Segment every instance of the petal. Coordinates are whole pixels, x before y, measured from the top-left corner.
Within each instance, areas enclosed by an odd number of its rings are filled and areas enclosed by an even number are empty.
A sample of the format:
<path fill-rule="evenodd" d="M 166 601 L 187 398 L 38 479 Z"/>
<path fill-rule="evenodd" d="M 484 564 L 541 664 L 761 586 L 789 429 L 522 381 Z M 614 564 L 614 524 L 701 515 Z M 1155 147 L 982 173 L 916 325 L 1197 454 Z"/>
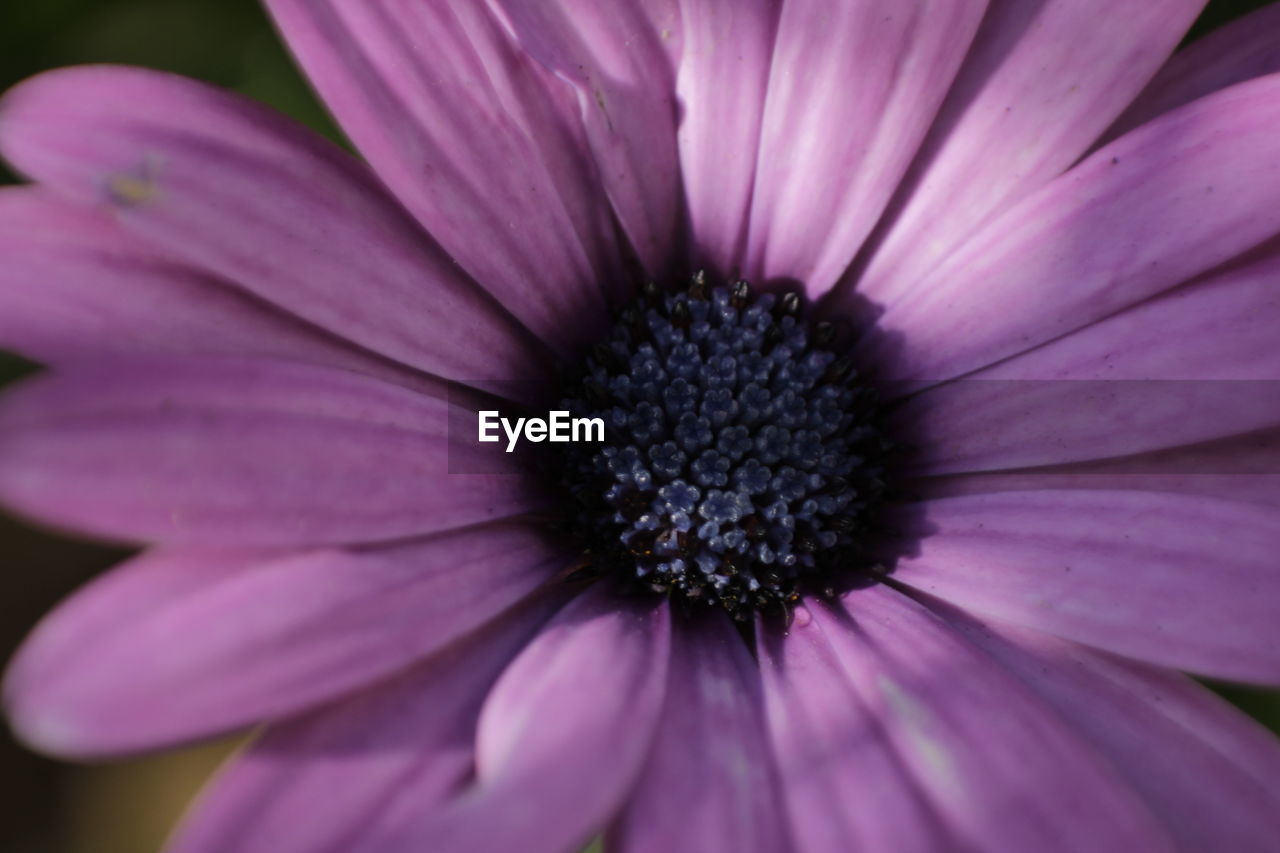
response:
<path fill-rule="evenodd" d="M 738 271 L 755 179 L 761 127 L 782 0 L 681 0 L 682 46 L 676 82 L 677 97 L 683 108 L 678 134 L 679 151 L 697 268 L 709 267 L 726 277 Z"/>
<path fill-rule="evenodd" d="M 476 722 L 485 694 L 503 668 L 550 615 L 554 596 L 543 596 L 390 681 L 302 717 L 273 726 L 242 755 L 231 762 L 205 792 L 167 850 L 171 853 L 208 853 L 231 850 L 249 853 L 336 853 L 359 848 L 367 826 L 394 801 L 412 801 L 422 810 L 447 801 L 468 782 L 473 772 L 473 746 Z M 401 851 L 423 850 L 410 842 Z"/>
<path fill-rule="evenodd" d="M 1181 493 L 1280 507 L 1280 427 L 1189 446 L 1183 446 L 1128 456 L 1028 469 L 998 470 L 954 476 L 928 477 L 911 482 L 911 491 L 928 499 L 990 492 L 1064 489 L 1153 491 Z"/>
<path fill-rule="evenodd" d="M 1280 380 L 1280 349 L 1275 346 L 1275 330 L 1280 324 L 1280 296 L 1275 283 L 1280 276 L 1280 248 L 1270 246 L 1264 252 L 1133 307 L 974 375 L 982 379 L 1161 380 Z"/>
<path fill-rule="evenodd" d="M 1210 746 L 1229 762 L 1274 795 L 1277 789 L 1276 778 L 1280 765 L 1275 759 L 1277 746 L 1275 733 L 1267 730 L 1224 700 L 1183 674 L 1103 654 L 1098 659 L 1107 663 L 1106 674 L 1140 696 L 1145 704 L 1158 709 L 1166 716 Z"/>
<path fill-rule="evenodd" d="M 1199 730 L 1187 727 L 1165 712 L 1166 696 L 1134 676 L 1131 664 L 1122 664 L 1082 647 L 1030 631 L 984 626 L 949 608 L 939 611 L 961 633 L 1057 709 L 1083 735 L 1112 760 L 1113 766 L 1128 780 L 1187 853 L 1216 849 L 1262 852 L 1273 848 L 1280 805 L 1280 742 L 1257 727 L 1255 742 L 1269 762 L 1266 782 L 1255 778 L 1200 736 Z M 1221 725 L 1230 730 L 1257 726 L 1240 712 L 1224 709 Z M 1209 692 L 1198 685 L 1187 685 L 1185 689 Z"/>
<path fill-rule="evenodd" d="M 1280 7 L 1268 4 L 1211 32 L 1174 54 L 1106 134 L 1103 140 L 1110 141 L 1163 114 L 1214 92 L 1253 78 L 1280 72 Z"/>
<path fill-rule="evenodd" d="M 678 213 L 680 178 L 676 131 L 679 108 L 675 95 L 673 52 L 678 51 L 679 15 L 675 0 L 624 0 L 603 4 L 587 0 L 547 0 L 538 4 L 514 0 L 491 0 L 505 15 L 505 23 L 529 54 L 573 88 L 581 121 L 607 195 L 633 248 L 650 275 L 659 276 L 665 272 L 673 253 Z"/>
<path fill-rule="evenodd" d="M 1280 325 L 1280 296 L 1273 285 L 1280 273 L 1280 253 L 1273 251 L 1152 299 L 954 383 L 933 388 L 906 402 L 896 414 L 911 429 L 922 450 L 913 463 L 933 474 L 1049 465 L 1137 454 L 1251 433 L 1280 423 L 1280 348 L 1275 347 L 1275 331 Z"/>
<path fill-rule="evenodd" d="M 1274 571 L 1274 555 L 1280 540 L 1280 517 L 1269 507 L 1175 494 L 1079 491 L 988 494 L 931 501 L 921 507 L 929 533 L 919 541 L 917 554 L 900 559 L 894 575 L 897 580 L 977 613 L 1159 664 L 1227 678 L 1268 683 L 1280 682 L 1280 640 L 1273 605 L 1280 595 L 1280 575 Z"/>
<path fill-rule="evenodd" d="M 1168 849 L 1167 840 L 1145 807 L 1113 769 L 1049 707 L 923 607 L 883 585 L 848 593 L 844 612 L 814 606 L 814 622 L 821 625 L 855 691 L 881 723 L 901 759 L 957 837 L 955 849 L 1149 851 Z"/>
<path fill-rule="evenodd" d="M 619 820 L 609 834 L 608 847 L 622 851 L 649 851 L 696 850 L 702 853 L 784 853 L 790 849 L 785 823 L 776 806 L 779 795 L 764 726 L 759 672 L 743 640 L 728 619 L 711 613 L 707 618 L 676 621 L 665 706 L 646 769 Z"/>
<path fill-rule="evenodd" d="M 666 607 L 642 608 L 596 589 L 568 605 L 504 672 L 482 709 L 477 737 L 475 783 L 442 809 L 425 810 L 416 802 L 399 802 L 389 810 L 368 842 L 371 849 L 466 850 L 478 853 L 507 853 L 512 850 L 552 853 L 580 849 L 601 829 L 627 793 L 642 767 L 662 705 L 669 647 L 669 618 Z"/>
<path fill-rule="evenodd" d="M 874 714 L 848 680 L 822 628 L 803 607 L 796 610 L 794 626 L 785 634 L 756 630 L 769 728 L 796 848 L 807 853 L 843 853 L 851 849 L 922 853 L 959 848 L 893 746 L 884 720 Z"/>
<path fill-rule="evenodd" d="M 331 419 L 353 423 L 391 427 L 430 436 L 445 434 L 446 402 L 359 374 L 313 365 L 257 358 L 182 356 L 165 358 L 120 358 L 80 364 L 24 382 L 6 396 L 0 415 L 0 428 L 30 427 L 93 414 L 139 412 L 183 406 L 200 410 L 258 412 Z"/>
<path fill-rule="evenodd" d="M 63 201 L 36 187 L 17 187 L 0 190 L 0 252 L 6 260 L 0 271 L 0 340 L 8 348 L 46 363 L 91 362 L 108 355 L 241 354 L 287 358 L 353 369 L 426 388 L 429 380 L 355 349 L 209 275 L 166 256 L 126 232 L 106 214 Z"/>
<path fill-rule="evenodd" d="M 63 755 L 96 756 L 143 750 L 199 738 L 295 713 L 395 672 L 484 623 L 529 594 L 567 564 L 570 558 L 532 529 L 509 523 L 457 531 L 400 545 L 279 555 L 161 550 L 149 553 L 96 581 L 46 618 L 20 652 L 7 675 L 5 698 L 17 729 L 38 748 Z"/>
<path fill-rule="evenodd" d="M 911 462 L 919 471 L 935 474 L 1013 469 L 1119 457 L 1244 435 L 1280 425 L 1280 385 L 1275 381 L 1093 380 L 1089 381 L 983 380 L 974 378 L 934 388 L 906 404 L 899 414 L 922 449 Z"/>
<path fill-rule="evenodd" d="M 978 226 L 1068 169 L 1139 91 L 1171 53 L 1204 4 L 1204 0 L 1049 0 L 1032 4 L 1019 0 L 993 0 L 973 45 L 905 184 L 903 203 L 858 286 L 858 293 L 885 306 L 959 245 Z"/>
<path fill-rule="evenodd" d="M 1061 490 L 1164 492 L 1229 501 L 1238 501 L 1280 508 L 1280 474 L 1138 474 L 1121 471 L 1117 473 L 1094 473 L 1087 470 L 1076 472 L 1076 466 L 1066 466 L 1062 469 L 1046 469 L 1040 472 L 995 472 L 987 474 L 967 475 L 920 484 L 916 487 L 930 499 L 999 492 Z"/>
<path fill-rule="evenodd" d="M 565 344 L 604 314 L 603 283 L 617 278 L 610 264 L 617 255 L 608 203 L 596 183 L 581 133 L 573 134 L 554 95 L 564 93 L 560 85 L 519 51 L 483 4 L 468 0 L 430 3 L 273 0 L 268 5 L 289 44 L 354 143 L 404 205 L 455 260 L 530 328 L 552 344 Z"/>
<path fill-rule="evenodd" d="M 0 500 L 23 513 L 100 536 L 224 547 L 228 545 L 313 545 L 398 538 L 464 525 L 529 510 L 542 502 L 524 477 L 507 474 L 451 474 L 449 465 L 473 458 L 502 465 L 506 454 L 484 455 L 462 442 L 451 445 L 444 432 L 445 403 L 366 377 L 295 364 L 210 359 L 156 368 L 129 363 L 38 379 L 7 395 L 0 410 Z"/>
<path fill-rule="evenodd" d="M 1076 330 L 1188 280 L 1254 246 L 1280 230 L 1280 208 L 1272 203 L 1280 187 L 1280 138 L 1273 130 L 1280 117 L 1280 75 L 1240 85 L 1170 113 L 1107 147 L 986 226 L 930 276 L 889 306 L 880 320 L 878 333 L 865 337 L 860 356 L 880 366 L 885 377 L 936 381 L 962 375 Z"/>
<path fill-rule="evenodd" d="M 746 276 L 754 280 L 787 279 L 803 282 L 811 296 L 822 295 L 843 273 L 884 208 L 924 136 L 960 64 L 985 10 L 986 0 L 935 2 L 928 0 L 902 0 L 887 15 L 884 5 L 870 0 L 835 4 L 821 0 L 794 0 L 783 5 L 768 89 L 746 251 Z"/>
<path fill-rule="evenodd" d="M 196 82 L 155 72 L 117 67 L 88 67 L 49 72 L 12 89 L 1 104 L 0 149 L 19 170 L 78 202 L 109 207 L 122 225 L 179 258 L 202 267 L 319 326 L 405 364 L 452 378 L 525 378 L 540 356 L 512 319 L 459 271 L 384 192 L 364 167 L 333 146 L 254 103 Z"/>

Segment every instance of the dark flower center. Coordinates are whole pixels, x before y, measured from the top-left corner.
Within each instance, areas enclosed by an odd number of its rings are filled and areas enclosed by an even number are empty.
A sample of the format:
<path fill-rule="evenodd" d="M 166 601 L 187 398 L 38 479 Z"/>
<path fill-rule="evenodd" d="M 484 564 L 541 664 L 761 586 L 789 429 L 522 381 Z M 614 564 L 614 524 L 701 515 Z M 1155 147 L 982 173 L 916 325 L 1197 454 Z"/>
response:
<path fill-rule="evenodd" d="M 560 407 L 579 417 L 601 417 L 605 424 L 605 442 L 569 444 L 561 477 L 574 501 L 574 523 L 588 553 L 591 571 L 608 575 L 627 588 L 722 607 L 743 620 L 762 607 L 788 607 L 806 581 L 825 586 L 831 574 L 856 564 L 870 515 L 881 499 L 884 443 L 875 423 L 876 396 L 833 346 L 836 336 L 830 324 L 806 322 L 798 295 L 754 294 L 746 282 L 712 289 L 700 274 L 680 293 L 647 286 L 637 303 L 622 310 L 612 331 L 596 347 Z"/>

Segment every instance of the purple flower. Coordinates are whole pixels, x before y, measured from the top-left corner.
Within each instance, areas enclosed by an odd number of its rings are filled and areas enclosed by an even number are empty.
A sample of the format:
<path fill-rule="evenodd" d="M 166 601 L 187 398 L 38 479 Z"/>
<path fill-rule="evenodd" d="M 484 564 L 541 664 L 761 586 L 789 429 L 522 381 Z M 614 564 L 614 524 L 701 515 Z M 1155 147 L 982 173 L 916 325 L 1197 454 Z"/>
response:
<path fill-rule="evenodd" d="M 1280 59 L 1280 6 L 1266 9 L 1169 58 L 1202 3 L 1195 0 L 866 0 L 436 0 L 270 0 L 281 30 L 370 167 L 253 104 L 180 78 L 122 67 L 61 70 L 22 84 L 0 104 L 0 151 L 34 186 L 0 191 L 0 342 L 52 368 L 6 396 L 0 411 L 0 501 L 30 518 L 149 549 L 81 592 L 39 626 L 8 672 L 5 697 L 16 728 L 35 747 L 70 756 L 112 756 L 267 724 L 211 789 L 172 844 L 176 851 L 573 851 L 603 831 L 614 849 L 643 851 L 1266 850 L 1276 844 L 1280 758 L 1275 740 L 1178 671 L 1254 683 L 1280 683 L 1278 476 L 1265 469 L 1280 431 L 1280 297 Z M 564 399 L 609 416 L 610 446 L 571 448 L 557 478 L 448 473 L 445 382 L 566 378 Z"/>

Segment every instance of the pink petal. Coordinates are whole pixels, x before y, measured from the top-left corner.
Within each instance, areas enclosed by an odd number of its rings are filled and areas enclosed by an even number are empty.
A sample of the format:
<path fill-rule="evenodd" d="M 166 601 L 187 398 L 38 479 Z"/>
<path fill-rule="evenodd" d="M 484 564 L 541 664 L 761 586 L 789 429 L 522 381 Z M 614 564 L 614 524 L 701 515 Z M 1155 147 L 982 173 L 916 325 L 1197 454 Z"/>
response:
<path fill-rule="evenodd" d="M 1136 665 L 1120 663 L 1085 648 L 1029 631 L 986 627 L 948 609 L 941 612 L 955 628 L 1052 705 L 1104 754 L 1144 799 L 1186 853 L 1217 849 L 1264 852 L 1273 848 L 1280 804 L 1280 743 L 1239 712 L 1224 707 L 1216 720 L 1203 722 L 1231 731 L 1252 728 L 1260 759 L 1268 761 L 1265 781 L 1256 778 L 1201 737 L 1200 730 L 1188 727 L 1164 711 L 1170 697 L 1134 676 Z M 1206 689 L 1189 683 L 1185 689 L 1201 691 L 1211 700 Z"/>
<path fill-rule="evenodd" d="M 207 736 L 291 714 L 398 671 L 489 620 L 524 597 L 566 565 L 569 559 L 534 531 L 513 523 L 459 531 L 394 546 L 278 555 L 218 552 L 160 551 L 148 553 L 96 581 L 46 618 L 17 656 L 6 678 L 5 697 L 16 728 L 38 748 L 63 755 L 96 756 L 143 750 Z"/>
<path fill-rule="evenodd" d="M 761 132 L 760 150 L 746 247 L 745 274 L 753 280 L 792 279 L 803 283 L 813 297 L 826 292 L 847 267 L 884 208 L 924 136 L 960 64 L 984 12 L 986 0 L 936 2 L 907 0 L 893 4 L 892 10 L 873 0 L 833 4 L 822 0 L 794 0 L 783 5 Z"/>
<path fill-rule="evenodd" d="M 206 791 L 170 846 L 169 853 L 199 853 L 233 850 L 245 853 L 340 853 L 359 848 L 368 825 L 392 803 L 406 800 L 422 811 L 447 802 L 472 777 L 475 724 L 486 692 L 500 672 L 549 616 L 555 597 L 544 596 L 486 628 L 475 637 L 460 642 L 392 680 L 297 719 L 270 728 L 242 755 L 233 760 Z M 401 848 L 380 848 L 388 853 L 424 849 L 410 838 Z"/>
<path fill-rule="evenodd" d="M 36 380 L 7 395 L 0 410 L 0 499 L 16 510 L 56 524 L 107 537 L 206 545 L 307 545 L 390 539 L 474 523 L 535 508 L 542 501 L 521 476 L 449 473 L 449 463 L 469 460 L 467 445 L 450 446 L 444 430 L 445 403 L 356 374 L 282 363 L 208 359 L 142 367 L 129 361 Z M 475 459 L 502 465 L 505 454 L 482 457 L 477 449 Z"/>
<path fill-rule="evenodd" d="M 1280 71 L 1280 7 L 1270 4 L 1236 19 L 1200 38 L 1173 56 L 1104 136 L 1105 142 L 1116 138 L 1164 113 L 1234 84 Z"/>
<path fill-rule="evenodd" d="M 89 362 L 112 355 L 207 353 L 241 354 L 289 358 L 358 370 L 427 388 L 430 381 L 349 346 L 208 275 L 161 254 L 127 232 L 105 214 L 63 201 L 36 187 L 15 187 L 0 191 L 0 252 L 6 260 L 0 270 L 0 340 L 8 348 L 46 363 Z"/>
<path fill-rule="evenodd" d="M 536 4 L 517 0 L 492 0 L 491 6 L 502 9 L 506 24 L 528 53 L 572 87 L 580 117 L 606 193 L 633 248 L 650 275 L 661 275 L 672 258 L 679 204 L 680 176 L 676 137 L 678 106 L 675 95 L 673 54 L 678 53 L 680 30 L 676 0 L 624 0 L 603 4 L 589 0 L 545 0 Z"/>
<path fill-rule="evenodd" d="M 691 229 L 695 237 L 695 265 L 720 271 L 725 277 L 738 272 L 755 180 L 762 118 L 782 0 L 682 0 L 682 47 L 676 83 L 677 96 L 682 107 L 678 141 Z"/>
<path fill-rule="evenodd" d="M 1116 772 L 1047 705 L 925 608 L 887 587 L 878 586 L 849 593 L 844 600 L 847 613 L 816 606 L 812 616 L 829 640 L 845 674 L 871 714 L 880 720 L 900 759 L 957 837 L 951 849 L 1099 851 L 1167 850 L 1168 842 L 1149 812 Z"/>
<path fill-rule="evenodd" d="M 544 340 L 566 347 L 584 326 L 597 322 L 605 310 L 602 283 L 618 280 L 611 213 L 594 175 L 582 136 L 564 121 L 564 87 L 519 51 L 483 4 L 468 0 L 428 3 L 273 0 L 268 4 L 286 39 L 346 131 L 392 191 L 462 267 Z"/>
<path fill-rule="evenodd" d="M 666 607 L 640 608 L 595 588 L 570 604 L 535 638 L 500 678 L 481 712 L 476 747 L 476 781 L 442 809 L 424 809 L 416 802 L 398 802 L 386 812 L 369 842 L 370 849 L 465 850 L 477 853 L 555 853 L 581 849 L 604 825 L 630 789 L 642 767 L 662 705 L 669 647 L 669 618 Z"/>
<path fill-rule="evenodd" d="M 876 715 L 850 683 L 822 627 L 803 606 L 796 611 L 795 625 L 784 635 L 758 629 L 757 634 L 769 728 L 796 849 L 808 853 L 844 853 L 849 850 L 892 850 L 896 853 L 927 853 L 958 848 L 954 839 L 896 751 L 884 720 Z"/>
<path fill-rule="evenodd" d="M 1074 163 L 1163 63 L 1204 5 L 1202 0 L 1052 0 L 993 0 L 983 24 L 908 178 L 902 206 L 858 286 L 859 294 L 886 306 L 960 245 L 978 226 L 1059 175 Z"/>
<path fill-rule="evenodd" d="M 706 618 L 676 621 L 665 707 L 644 773 L 618 821 L 609 834 L 610 850 L 661 853 L 676 850 L 695 850 L 704 853 L 786 853 L 790 848 L 784 817 L 777 808 L 779 797 L 764 721 L 758 669 L 742 638 L 727 618 L 711 614 Z"/>
<path fill-rule="evenodd" d="M 1280 521 L 1272 508 L 1240 502 L 1153 492 L 1046 491 L 1001 493 L 944 499 L 922 505 L 927 534 L 918 542 L 918 553 L 900 560 L 894 578 L 973 612 L 1159 664 L 1232 679 L 1272 683 L 1280 681 L 1280 639 L 1273 607 L 1280 594 L 1280 575 L 1274 571 L 1274 558 L 1280 539 Z"/>
<path fill-rule="evenodd" d="M 927 278 L 888 307 L 880 321 L 880 334 L 866 337 L 861 356 L 880 366 L 884 377 L 935 381 L 962 375 L 1076 330 L 1192 278 L 1250 248 L 1280 230 L 1280 208 L 1272 203 L 1280 187 L 1280 138 L 1273 130 L 1280 117 L 1279 75 L 1251 82 L 1205 98 L 1159 119 L 1107 147 L 989 224 Z"/>
<path fill-rule="evenodd" d="M 542 357 L 510 317 L 469 281 L 382 189 L 365 168 L 333 146 L 254 103 L 195 82 L 154 72 L 118 67 L 87 67 L 50 72 L 26 82 L 4 97 L 0 149 L 18 169 L 60 193 L 84 203 L 108 206 L 125 227 L 181 259 L 238 283 L 267 301 L 352 341 L 408 365 L 453 378 L 530 378 L 528 371 Z"/>

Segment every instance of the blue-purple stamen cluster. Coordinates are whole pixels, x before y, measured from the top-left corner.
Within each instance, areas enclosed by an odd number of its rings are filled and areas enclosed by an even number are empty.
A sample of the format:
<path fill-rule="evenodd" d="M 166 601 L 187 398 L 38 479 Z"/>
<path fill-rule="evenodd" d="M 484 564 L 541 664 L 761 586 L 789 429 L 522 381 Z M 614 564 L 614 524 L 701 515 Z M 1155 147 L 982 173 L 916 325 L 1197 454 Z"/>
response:
<path fill-rule="evenodd" d="M 610 336 L 596 347 L 585 371 L 561 406 L 577 416 L 604 418 L 606 443 L 571 445 L 563 479 L 577 503 L 577 527 L 586 540 L 592 567 L 634 587 L 719 606 L 744 619 L 757 609 L 795 600 L 799 584 L 845 562 L 860 543 L 870 509 L 879 501 L 883 442 L 873 423 L 874 395 L 858 382 L 849 359 L 829 349 L 835 335 L 828 324 L 809 325 L 801 316 L 798 295 L 753 294 L 746 282 L 712 289 L 697 275 L 686 291 L 665 294 L 650 284 L 638 303 L 622 311 Z"/>

